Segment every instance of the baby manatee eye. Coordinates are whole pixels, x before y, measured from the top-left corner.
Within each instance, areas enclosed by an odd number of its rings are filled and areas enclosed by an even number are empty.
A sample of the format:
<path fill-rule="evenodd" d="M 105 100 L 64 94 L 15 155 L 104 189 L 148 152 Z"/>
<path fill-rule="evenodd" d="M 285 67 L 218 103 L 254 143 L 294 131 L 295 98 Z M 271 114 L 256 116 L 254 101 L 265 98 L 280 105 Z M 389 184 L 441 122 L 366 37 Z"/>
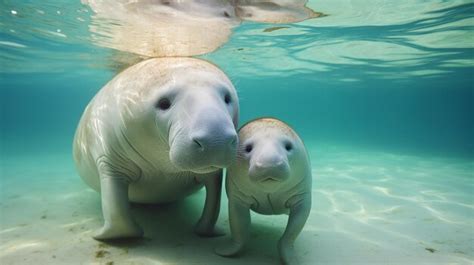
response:
<path fill-rule="evenodd" d="M 171 106 L 171 102 L 168 98 L 164 97 L 166 98 L 161 98 L 156 105 L 156 107 L 160 109 L 161 110 L 166 110 L 170 108 Z"/>
<path fill-rule="evenodd" d="M 285 148 L 287 151 L 291 151 L 293 148 L 293 146 L 291 142 L 286 142 L 285 144 Z"/>
<path fill-rule="evenodd" d="M 253 145 L 251 144 L 247 144 L 245 147 L 245 151 L 248 153 L 250 153 L 252 151 L 253 147 Z"/>
<path fill-rule="evenodd" d="M 230 104 L 231 102 L 231 98 L 230 94 L 226 93 L 224 97 L 224 101 L 226 104 Z"/>

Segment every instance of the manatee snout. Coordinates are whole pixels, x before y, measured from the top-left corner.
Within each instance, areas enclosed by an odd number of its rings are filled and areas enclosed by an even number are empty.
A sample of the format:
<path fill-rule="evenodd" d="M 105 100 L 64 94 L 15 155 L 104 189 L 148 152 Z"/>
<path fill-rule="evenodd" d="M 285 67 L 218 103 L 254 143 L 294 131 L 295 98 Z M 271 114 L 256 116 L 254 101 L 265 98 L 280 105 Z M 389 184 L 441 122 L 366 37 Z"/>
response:
<path fill-rule="evenodd" d="M 290 168 L 287 157 L 281 154 L 277 153 L 263 153 L 256 157 L 252 157 L 250 161 L 249 170 L 249 176 L 252 181 L 257 183 L 261 185 L 273 185 L 280 184 L 288 179 L 290 175 Z"/>
<path fill-rule="evenodd" d="M 238 137 L 232 121 L 229 115 L 227 115 L 218 109 L 209 109 L 200 113 L 191 128 L 190 136 L 191 144 L 191 148 L 203 153 L 220 153 L 224 154 L 230 152 L 235 155 L 237 147 Z"/>
<path fill-rule="evenodd" d="M 200 173 L 214 171 L 219 168 L 226 168 L 236 160 L 238 140 L 237 133 L 231 118 L 228 114 L 218 110 L 208 110 L 196 114 L 196 118 L 190 123 L 188 132 L 178 136 L 181 139 L 174 141 L 177 145 L 171 147 L 171 161 L 177 166 L 181 168 Z"/>
<path fill-rule="evenodd" d="M 228 128 L 221 132 L 217 131 L 200 131 L 192 134 L 191 137 L 190 149 L 193 149 L 194 152 L 211 155 L 216 154 L 216 155 L 220 154 L 224 155 L 230 154 L 234 155 L 236 151 L 237 141 L 237 135 L 235 131 Z"/>
<path fill-rule="evenodd" d="M 235 161 L 238 140 L 236 132 L 231 128 L 227 128 L 222 130 L 213 130 L 199 131 L 192 133 L 189 142 L 189 154 L 199 163 L 200 160 L 202 164 L 209 164 L 214 167 L 221 168 L 227 167 Z"/>

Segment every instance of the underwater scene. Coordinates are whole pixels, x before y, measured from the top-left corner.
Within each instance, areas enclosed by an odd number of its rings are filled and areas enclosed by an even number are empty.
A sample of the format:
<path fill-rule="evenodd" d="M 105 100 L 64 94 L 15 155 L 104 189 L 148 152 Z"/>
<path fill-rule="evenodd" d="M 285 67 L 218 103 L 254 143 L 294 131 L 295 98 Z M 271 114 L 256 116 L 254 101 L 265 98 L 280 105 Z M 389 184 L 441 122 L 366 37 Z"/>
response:
<path fill-rule="evenodd" d="M 408 0 L 397 1 L 365 0 L 73 0 L 18 1 L 6 0 L 0 4 L 0 264 L 259 264 L 341 264 L 474 264 L 474 0 Z M 254 189 L 269 200 L 263 203 L 254 195 L 245 249 L 229 258 L 218 249 L 237 239 L 243 220 L 230 198 L 232 174 L 252 168 L 257 151 L 265 155 L 284 153 L 286 168 L 273 169 L 291 179 L 305 176 L 304 197 L 287 215 L 277 211 L 265 186 Z M 236 130 L 254 119 L 272 117 L 284 123 L 272 122 L 286 142 L 280 149 L 263 149 L 247 140 L 271 129 L 254 129 L 238 135 Z M 205 176 L 232 165 L 229 153 L 245 161 L 224 171 L 222 193 Z M 192 135 L 203 131 L 210 133 L 210 139 Z M 257 212 L 269 203 L 272 213 Z M 123 178 L 103 177 L 119 171 Z M 288 248 L 284 246 L 283 233 L 290 238 Z M 273 134 L 258 138 L 269 142 Z M 158 181 L 154 177 L 173 171 Z M 305 207 L 307 216 L 297 215 Z M 303 162 L 305 151 L 310 163 Z M 148 161 L 144 167 L 138 161 Z"/>

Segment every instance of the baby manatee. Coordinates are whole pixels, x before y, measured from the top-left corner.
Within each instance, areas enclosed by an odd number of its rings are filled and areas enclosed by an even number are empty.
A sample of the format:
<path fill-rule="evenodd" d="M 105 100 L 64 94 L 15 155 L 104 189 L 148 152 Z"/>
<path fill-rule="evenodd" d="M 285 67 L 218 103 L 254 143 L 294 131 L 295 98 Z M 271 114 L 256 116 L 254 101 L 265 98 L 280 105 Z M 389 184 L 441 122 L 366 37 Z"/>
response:
<path fill-rule="evenodd" d="M 259 214 L 269 215 L 288 214 L 289 218 L 285 231 L 278 243 L 278 250 L 282 264 L 298 264 L 294 248 L 294 241 L 303 228 L 310 212 L 311 206 L 311 187 L 312 183 L 311 166 L 304 144 L 297 134 L 284 122 L 271 118 L 260 118 L 245 124 L 239 131 L 239 141 L 237 161 L 227 169 L 226 187 L 229 203 L 228 208 L 231 233 L 231 241 L 216 248 L 215 252 L 222 256 L 233 256 L 240 253 L 249 239 L 250 217 L 250 209 Z"/>

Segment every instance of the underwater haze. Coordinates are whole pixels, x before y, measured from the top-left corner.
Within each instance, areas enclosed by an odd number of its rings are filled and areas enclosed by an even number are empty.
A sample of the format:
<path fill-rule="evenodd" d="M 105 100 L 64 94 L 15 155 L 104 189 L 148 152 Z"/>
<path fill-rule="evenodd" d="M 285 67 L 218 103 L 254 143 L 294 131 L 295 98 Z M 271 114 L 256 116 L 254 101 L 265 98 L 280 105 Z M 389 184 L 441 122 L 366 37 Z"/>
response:
<path fill-rule="evenodd" d="M 305 142 L 312 163 L 313 181 L 313 204 L 309 220 L 294 245 L 301 264 L 474 264 L 474 1 L 370 0 L 310 0 L 307 6 L 326 15 L 296 23 L 274 24 L 245 21 L 234 27 L 228 41 L 216 50 L 195 57 L 213 62 L 227 74 L 238 91 L 241 111 L 240 124 L 261 116 L 277 117 L 292 126 Z M 252 213 L 251 243 L 244 255 L 229 259 L 213 254 L 213 248 L 226 238 L 202 239 L 193 234 L 193 224 L 198 220 L 204 200 L 204 190 L 181 201 L 168 205 L 133 205 L 133 214 L 145 231 L 145 239 L 111 244 L 100 243 L 90 237 L 102 224 L 100 196 L 81 180 L 74 167 L 72 156 L 72 143 L 75 130 L 84 109 L 99 89 L 124 68 L 146 58 L 99 45 L 97 38 L 109 38 L 108 32 L 96 32 L 97 24 L 114 22 L 94 20 L 94 12 L 78 0 L 15 1 L 5 0 L 0 5 L 0 264 L 274 264 L 278 262 L 276 244 L 286 225 L 287 216 L 263 216 Z M 218 223 L 229 234 L 226 196 L 223 192 L 221 211 Z"/>

